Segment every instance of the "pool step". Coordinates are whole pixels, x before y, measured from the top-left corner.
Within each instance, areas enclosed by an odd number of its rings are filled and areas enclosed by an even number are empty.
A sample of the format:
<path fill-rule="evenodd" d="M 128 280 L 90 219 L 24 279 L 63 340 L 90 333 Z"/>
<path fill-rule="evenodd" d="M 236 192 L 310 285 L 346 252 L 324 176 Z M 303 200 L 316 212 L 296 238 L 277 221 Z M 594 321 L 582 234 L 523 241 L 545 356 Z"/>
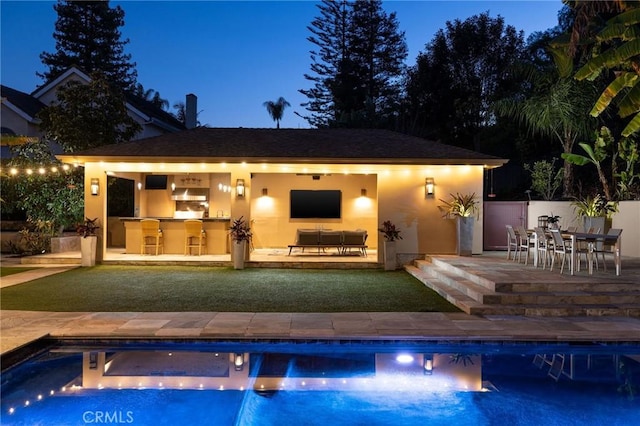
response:
<path fill-rule="evenodd" d="M 498 276 L 499 283 L 482 274 L 483 265 L 478 266 L 476 258 L 473 263 L 463 258 L 444 257 L 425 260 L 417 260 L 411 265 L 406 265 L 405 269 L 428 287 L 468 314 L 487 315 L 567 316 L 623 316 L 640 317 L 640 288 L 629 282 L 613 282 L 595 277 L 560 275 L 558 271 L 546 271 L 507 261 L 493 265 L 487 264 L 486 268 L 492 268 L 492 277 Z M 519 274 L 505 273 L 503 280 L 501 274 L 495 272 L 502 267 L 506 269 L 518 268 Z M 529 274 L 539 274 L 535 279 L 526 276 Z"/>

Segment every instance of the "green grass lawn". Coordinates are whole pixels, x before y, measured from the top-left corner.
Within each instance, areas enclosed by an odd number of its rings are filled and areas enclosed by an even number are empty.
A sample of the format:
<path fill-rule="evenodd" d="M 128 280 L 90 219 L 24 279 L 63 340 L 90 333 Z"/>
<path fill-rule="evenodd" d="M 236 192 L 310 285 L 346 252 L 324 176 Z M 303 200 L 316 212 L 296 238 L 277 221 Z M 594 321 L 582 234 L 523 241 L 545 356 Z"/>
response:
<path fill-rule="evenodd" d="M 2 277 L 34 269 L 36 268 L 31 267 L 6 267 L 2 266 L 4 267 L 0 267 L 0 277 Z"/>
<path fill-rule="evenodd" d="M 224 312 L 454 312 L 459 310 L 404 271 L 295 269 L 265 269 L 251 268 L 238 271 L 227 268 L 144 266 L 101 266 L 81 268 L 2 289 L 0 295 L 0 305 L 2 309 L 14 310 L 98 312 L 114 312 L 143 311 L 150 312 L 187 311 Z"/>

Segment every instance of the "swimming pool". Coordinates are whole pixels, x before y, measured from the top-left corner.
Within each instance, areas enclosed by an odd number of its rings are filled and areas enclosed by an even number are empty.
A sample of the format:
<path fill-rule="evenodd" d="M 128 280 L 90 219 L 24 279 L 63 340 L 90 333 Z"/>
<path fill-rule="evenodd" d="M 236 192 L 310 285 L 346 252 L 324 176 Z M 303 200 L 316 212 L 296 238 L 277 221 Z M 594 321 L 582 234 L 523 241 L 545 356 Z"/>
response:
<path fill-rule="evenodd" d="M 640 409 L 640 346 L 629 345 L 507 344 L 483 344 L 399 342 L 204 342 L 182 343 L 130 342 L 56 342 L 41 353 L 2 372 L 2 425 L 81 425 L 86 424 L 187 425 L 361 425 L 487 425 L 500 424 L 523 425 L 627 425 L 636 424 Z"/>

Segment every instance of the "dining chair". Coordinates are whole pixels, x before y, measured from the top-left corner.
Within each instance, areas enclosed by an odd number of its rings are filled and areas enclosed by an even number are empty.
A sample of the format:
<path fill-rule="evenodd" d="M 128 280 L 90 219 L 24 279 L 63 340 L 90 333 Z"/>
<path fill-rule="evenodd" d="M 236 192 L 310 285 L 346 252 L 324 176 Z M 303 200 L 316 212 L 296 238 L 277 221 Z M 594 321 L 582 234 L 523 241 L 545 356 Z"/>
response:
<path fill-rule="evenodd" d="M 537 241 L 537 250 L 538 263 L 542 262 L 542 269 L 544 270 L 549 259 L 549 254 L 553 249 L 553 244 L 551 240 L 547 235 L 545 231 L 542 227 L 535 227 L 534 230 Z"/>
<path fill-rule="evenodd" d="M 615 237 L 615 239 L 611 238 L 604 239 L 596 242 L 595 250 L 594 250 L 597 266 L 597 255 L 601 254 L 602 258 L 603 266 L 605 272 L 607 271 L 606 267 L 605 254 L 610 254 L 615 256 L 614 250 L 615 246 L 619 239 L 622 232 L 622 229 L 611 228 L 607 233 L 607 237 Z"/>
<path fill-rule="evenodd" d="M 562 275 L 565 262 L 567 255 L 572 256 L 573 252 L 573 247 L 571 247 L 571 243 L 563 238 L 559 230 L 550 230 L 553 240 L 554 247 L 553 250 L 553 254 L 551 262 L 550 271 L 552 271 L 557 257 L 561 257 L 561 268 L 560 272 Z M 571 262 L 571 258 L 569 261 Z"/>
<path fill-rule="evenodd" d="M 140 221 L 141 227 L 141 254 L 145 254 L 147 248 L 155 249 L 155 255 L 158 255 L 159 251 L 163 253 L 163 238 L 162 231 L 160 228 L 160 221 L 157 219 L 143 219 Z"/>
<path fill-rule="evenodd" d="M 203 224 L 202 220 L 190 219 L 184 221 L 185 233 L 185 246 L 184 255 L 191 255 L 191 248 L 198 248 L 198 255 L 200 255 L 204 252 L 206 255 L 206 233 L 203 228 Z"/>
<path fill-rule="evenodd" d="M 525 258 L 525 265 L 527 265 L 530 251 L 535 248 L 535 241 L 533 241 L 527 231 L 524 227 L 520 225 L 515 228 L 516 235 L 518 236 L 518 243 L 519 249 L 518 258 L 518 262 L 520 262 L 522 253 L 526 251 Z"/>
<path fill-rule="evenodd" d="M 518 253 L 519 246 L 518 242 L 518 238 L 512 225 L 506 225 L 507 233 L 507 259 L 511 259 L 511 252 L 513 247 L 513 260 L 515 260 Z"/>

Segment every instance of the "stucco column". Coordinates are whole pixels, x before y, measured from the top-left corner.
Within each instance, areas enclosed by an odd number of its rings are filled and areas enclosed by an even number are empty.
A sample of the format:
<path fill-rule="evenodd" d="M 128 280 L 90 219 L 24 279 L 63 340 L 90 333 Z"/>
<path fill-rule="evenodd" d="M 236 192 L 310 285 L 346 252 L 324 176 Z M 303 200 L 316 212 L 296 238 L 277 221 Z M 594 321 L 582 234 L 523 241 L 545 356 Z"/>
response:
<path fill-rule="evenodd" d="M 104 259 L 104 255 L 106 248 L 107 236 L 107 176 L 105 171 L 100 167 L 98 163 L 85 163 L 84 174 L 84 216 L 91 219 L 98 218 L 100 228 L 98 231 L 98 240 L 96 258 L 96 262 L 99 263 Z M 92 180 L 97 180 L 98 184 L 98 195 L 93 195 L 91 191 Z"/>

